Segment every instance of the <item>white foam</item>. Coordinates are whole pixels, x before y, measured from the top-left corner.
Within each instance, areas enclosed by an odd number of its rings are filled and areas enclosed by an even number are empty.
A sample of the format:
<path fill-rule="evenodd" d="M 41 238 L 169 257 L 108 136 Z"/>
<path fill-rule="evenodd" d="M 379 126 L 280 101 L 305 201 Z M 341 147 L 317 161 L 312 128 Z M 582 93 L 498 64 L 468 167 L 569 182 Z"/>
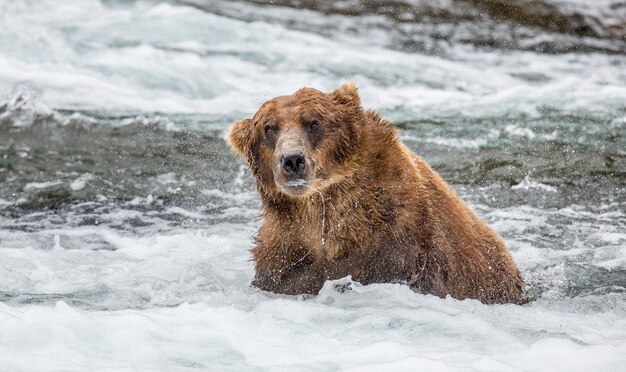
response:
<path fill-rule="evenodd" d="M 584 258 L 602 266 L 623 265 L 622 234 L 616 230 L 603 233 L 606 246 L 596 250 L 574 240 L 568 249 L 542 247 L 540 236 L 558 233 L 547 221 L 566 216 L 572 219 L 571 231 L 586 239 L 596 229 L 590 213 L 576 207 L 550 211 L 525 206 L 490 210 L 485 217 L 505 239 L 522 270 L 549 265 L 544 269 L 531 271 L 530 282 L 540 280 L 548 286 L 541 300 L 522 307 L 513 305 L 487 306 L 472 300 L 460 301 L 416 294 L 404 285 L 392 284 L 362 286 L 347 279 L 327 284 L 317 297 L 272 295 L 249 287 L 254 271 L 248 250 L 258 223 L 208 225 L 202 232 L 182 229 L 138 236 L 100 227 L 49 230 L 38 233 L 3 232 L 0 238 L 0 274 L 3 292 L 44 299 L 56 296 L 66 299 L 53 307 L 46 305 L 9 306 L 0 302 L 0 363 L 8 369 L 20 369 L 27 354 L 30 370 L 69 369 L 117 369 L 130 365 L 152 370 L 182 369 L 191 365 L 203 369 L 218 369 L 226 365 L 236 369 L 333 369 L 378 370 L 411 368 L 418 362 L 435 369 L 480 370 L 491 367 L 501 370 L 535 370 L 539 368 L 587 370 L 587 358 L 593 358 L 594 368 L 611 370 L 623 363 L 626 346 L 626 323 L 619 295 L 579 298 L 580 306 L 563 297 L 562 288 L 567 285 L 566 263 Z M 11 242 L 22 242 L 27 236 L 31 248 L 10 247 Z M 611 209 L 603 209 L 607 219 L 624 217 Z M 186 210 L 170 209 L 165 211 L 199 219 Z M 333 289 L 337 283 L 350 290 L 339 293 Z M 108 311 L 93 311 L 104 306 Z M 81 249 L 71 249 L 82 242 Z M 93 310 L 80 310 L 77 305 Z"/>
<path fill-rule="evenodd" d="M 60 181 L 46 181 L 44 182 L 34 182 L 28 183 L 24 186 L 24 190 L 28 191 L 29 190 L 34 190 L 43 189 L 60 185 L 63 183 Z"/>
<path fill-rule="evenodd" d="M 555 192 L 559 191 L 555 187 L 541 183 L 532 179 L 527 175 L 519 184 L 511 186 L 511 189 L 517 190 L 521 189 L 522 190 L 538 189 L 550 192 Z"/>
<path fill-rule="evenodd" d="M 515 136 L 523 137 L 527 137 L 528 139 L 532 139 L 536 137 L 535 133 L 529 128 L 519 127 L 521 126 L 515 125 L 508 125 L 505 127 L 505 131 L 509 134 Z"/>
<path fill-rule="evenodd" d="M 445 146 L 457 148 L 480 148 L 488 143 L 488 139 L 484 138 L 471 139 L 463 138 L 437 137 L 439 136 L 423 136 L 423 137 L 407 134 L 403 134 L 399 137 L 403 140 L 411 140 Z"/>
<path fill-rule="evenodd" d="M 234 202 L 240 203 L 253 201 L 258 199 L 257 193 L 252 191 L 245 191 L 234 193 L 225 192 L 221 190 L 215 189 L 205 189 L 200 192 L 207 196 L 215 197 L 223 199 Z M 236 178 L 235 183 L 237 185 L 242 185 Z"/>
<path fill-rule="evenodd" d="M 71 296 L 72 292 L 85 293 L 94 293 L 96 303 L 103 300 L 108 306 L 126 307 L 133 302 L 140 303 L 146 300 L 156 305 L 165 305 L 209 298 L 213 295 L 207 288 L 218 290 L 232 288 L 232 281 L 237 280 L 246 287 L 251 278 L 251 265 L 245 252 L 254 227 L 247 226 L 213 225 L 210 230 L 203 232 L 182 232 L 178 234 L 141 237 L 124 236 L 105 228 L 66 229 L 46 231 L 29 237 L 30 241 L 38 245 L 43 243 L 45 249 L 23 248 L 14 248 L 7 246 L 13 239 L 5 234 L 0 245 L 0 273 L 4 276 L 2 290 L 15 293 L 46 294 L 50 293 Z M 69 250 L 67 247 L 82 241 L 84 246 Z M 99 294 L 103 289 L 111 292 L 102 299 Z M 89 245 L 100 248 L 96 250 L 89 249 Z M 184 271 L 187 276 L 180 282 Z"/>
<path fill-rule="evenodd" d="M 41 93 L 42 99 L 55 107 L 153 112 L 199 112 L 235 117 L 252 114 L 265 99 L 290 93 L 303 86 L 311 86 L 330 91 L 345 80 L 355 80 L 360 87 L 365 105 L 390 112 L 402 112 L 403 118 L 500 115 L 522 113 L 537 115 L 548 106 L 564 111 L 611 114 L 626 100 L 626 87 L 614 76 L 620 76 L 621 56 L 571 54 L 566 57 L 511 51 L 504 57 L 501 52 L 479 51 L 451 47 L 452 59 L 391 50 L 379 42 L 373 43 L 354 37 L 340 36 L 330 38 L 260 22 L 248 23 L 207 13 L 192 7 L 139 1 L 123 6 L 106 6 L 96 1 L 74 1 L 70 16 L 53 1 L 41 1 L 27 9 L 15 2 L 4 6 L 5 20 L 0 35 L 0 90 L 8 91 L 16 84 L 26 81 Z M 528 81 L 516 76 L 537 75 L 546 76 L 545 82 Z M 27 20 L 30 33 L 18 32 Z M 98 14 L 97 20 L 84 22 L 94 14 Z M 276 8 L 268 11 L 279 13 L 289 11 Z M 310 11 L 308 17 L 324 17 Z"/>
<path fill-rule="evenodd" d="M 135 117 L 121 120 L 117 125 L 119 126 L 138 125 L 147 126 L 152 125 L 156 126 L 161 129 L 169 131 L 180 131 L 181 129 L 171 121 L 169 119 L 158 116 L 147 118 L 143 116 L 137 116 Z"/>
<path fill-rule="evenodd" d="M 177 207 L 170 207 L 166 209 L 167 212 L 172 213 L 178 214 L 189 218 L 203 220 L 208 218 L 207 216 L 203 214 L 190 211 L 183 208 Z"/>
<path fill-rule="evenodd" d="M 145 197 L 136 197 L 126 203 L 129 205 L 136 206 L 144 204 L 151 204 L 155 202 L 155 199 L 151 194 Z"/>
<path fill-rule="evenodd" d="M 84 173 L 76 179 L 70 183 L 70 188 L 75 191 L 81 190 L 85 187 L 88 182 L 94 179 L 94 175 L 90 173 Z"/>
<path fill-rule="evenodd" d="M 116 369 L 133 367 L 160 371 L 193 367 L 202 369 L 357 370 L 414 370 L 416 365 L 426 369 L 475 371 L 491 367 L 501 370 L 531 371 L 541 369 L 584 371 L 591 369 L 618 370 L 624 361 L 626 324 L 624 318 L 616 318 L 609 314 L 586 315 L 565 313 L 533 307 L 501 306 L 486 306 L 474 301 L 458 301 L 419 295 L 400 285 L 376 285 L 363 287 L 353 283 L 353 290 L 342 294 L 334 292 L 329 285 L 313 300 L 250 293 L 247 297 L 238 296 L 235 304 L 214 305 L 203 303 L 179 305 L 175 307 L 109 311 L 81 311 L 59 301 L 54 307 L 30 305 L 15 309 L 0 303 L 0 362 L 8 369 L 20 369 L 27 358 L 30 370 L 71 369 Z"/>

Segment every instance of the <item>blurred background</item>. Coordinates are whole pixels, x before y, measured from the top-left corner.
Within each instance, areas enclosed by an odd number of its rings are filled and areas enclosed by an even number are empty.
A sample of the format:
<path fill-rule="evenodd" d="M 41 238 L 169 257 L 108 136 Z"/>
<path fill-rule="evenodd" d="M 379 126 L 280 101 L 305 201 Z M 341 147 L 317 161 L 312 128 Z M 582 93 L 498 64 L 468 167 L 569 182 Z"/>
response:
<path fill-rule="evenodd" d="M 0 361 L 11 369 L 23 369 L 26 356 L 36 369 L 87 369 L 92 366 L 163 369 L 206 368 L 258 369 L 315 366 L 320 370 L 372 366 L 400 367 L 419 364 L 435 368 L 517 370 L 551 366 L 558 369 L 619 369 L 626 351 L 626 2 L 615 0 L 425 0 L 125 1 L 121 0 L 19 1 L 0 0 Z M 223 141 L 230 123 L 252 115 L 263 101 L 308 86 L 329 92 L 346 81 L 356 81 L 365 107 L 374 108 L 395 124 L 403 141 L 441 174 L 468 203 L 502 235 L 526 277 L 531 304 L 514 310 L 416 295 L 392 285 L 369 286 L 341 296 L 330 289 L 314 299 L 273 296 L 248 287 L 254 272 L 248 250 L 257 227 L 259 204 L 250 173 Z M 150 345 L 137 351 L 134 344 Z"/>

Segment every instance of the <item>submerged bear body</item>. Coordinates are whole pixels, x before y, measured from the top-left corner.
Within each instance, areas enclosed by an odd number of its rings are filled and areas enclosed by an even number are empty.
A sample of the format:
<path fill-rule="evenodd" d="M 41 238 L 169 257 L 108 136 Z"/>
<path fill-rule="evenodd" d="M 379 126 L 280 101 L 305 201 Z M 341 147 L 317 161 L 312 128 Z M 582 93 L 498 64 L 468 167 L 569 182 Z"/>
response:
<path fill-rule="evenodd" d="M 325 281 L 349 276 L 363 284 L 378 283 L 405 283 L 418 292 L 461 299 L 472 298 L 487 303 L 520 303 L 523 299 L 523 279 L 500 237 L 473 213 L 427 164 L 402 144 L 392 126 L 375 112 L 362 109 L 356 87 L 348 83 L 328 95 L 307 87 L 289 96 L 279 97 L 265 103 L 253 117 L 233 124 L 228 138 L 230 146 L 250 164 L 261 197 L 263 223 L 256 237 L 252 253 L 256 268 L 254 285 L 265 290 L 283 294 L 318 293 Z"/>

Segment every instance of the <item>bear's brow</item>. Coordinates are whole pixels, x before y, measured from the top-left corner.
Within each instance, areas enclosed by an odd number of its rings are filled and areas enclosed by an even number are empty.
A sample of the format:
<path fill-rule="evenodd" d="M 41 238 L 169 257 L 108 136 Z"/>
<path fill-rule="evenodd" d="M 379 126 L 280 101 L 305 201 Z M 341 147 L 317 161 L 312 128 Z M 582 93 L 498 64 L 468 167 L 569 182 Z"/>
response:
<path fill-rule="evenodd" d="M 293 96 L 280 96 L 275 98 L 271 101 L 273 101 L 277 104 L 286 108 L 290 108 L 294 106 L 296 103 L 296 101 Z"/>

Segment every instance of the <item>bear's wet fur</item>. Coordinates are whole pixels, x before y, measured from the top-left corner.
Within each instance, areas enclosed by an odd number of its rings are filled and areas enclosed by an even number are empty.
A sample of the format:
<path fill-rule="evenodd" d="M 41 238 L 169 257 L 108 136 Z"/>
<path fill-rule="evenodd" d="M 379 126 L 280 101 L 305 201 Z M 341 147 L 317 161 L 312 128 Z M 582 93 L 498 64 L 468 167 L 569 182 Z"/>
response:
<path fill-rule="evenodd" d="M 477 299 L 485 303 L 523 303 L 523 278 L 501 238 L 467 206 L 430 166 L 406 147 L 398 138 L 395 129 L 374 111 L 362 109 L 356 85 L 349 83 L 328 94 L 309 88 L 300 89 L 292 95 L 274 98 L 261 106 L 252 119 L 241 120 L 233 125 L 228 136 L 230 146 L 247 161 L 255 178 L 262 202 L 262 223 L 251 252 L 256 268 L 253 284 L 260 289 L 283 294 L 317 294 L 325 281 L 349 276 L 361 283 L 405 283 L 418 292 L 459 299 Z"/>

